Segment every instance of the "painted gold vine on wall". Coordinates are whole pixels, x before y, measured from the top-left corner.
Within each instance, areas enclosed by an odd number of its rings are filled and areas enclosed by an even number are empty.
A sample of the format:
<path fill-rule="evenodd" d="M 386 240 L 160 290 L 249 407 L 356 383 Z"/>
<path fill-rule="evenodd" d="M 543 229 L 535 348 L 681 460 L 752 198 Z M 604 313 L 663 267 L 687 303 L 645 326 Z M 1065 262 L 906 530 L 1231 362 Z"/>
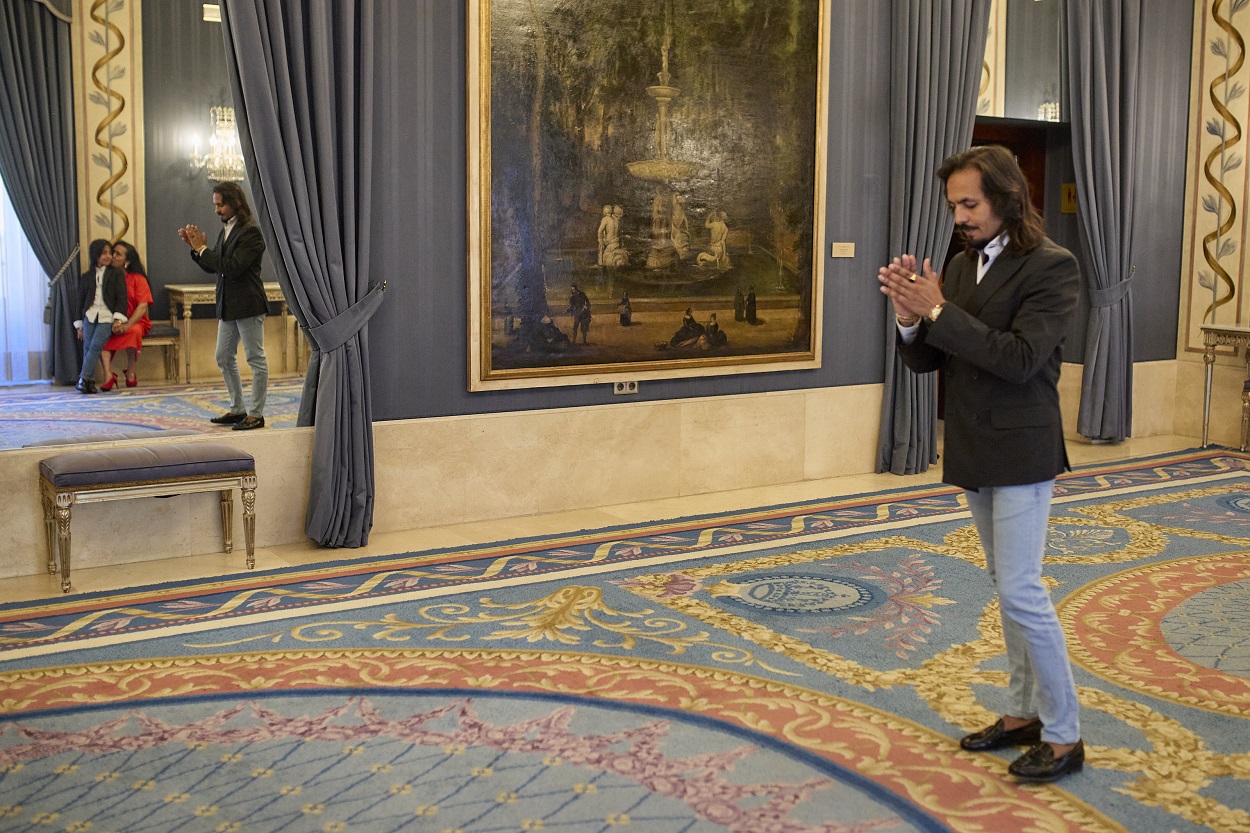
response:
<path fill-rule="evenodd" d="M 1241 124 L 1228 106 L 1236 99 L 1244 98 L 1246 90 L 1241 82 L 1234 80 L 1245 61 L 1245 40 L 1232 23 L 1232 17 L 1246 7 L 1250 0 L 1232 0 L 1226 17 L 1222 12 L 1223 0 L 1216 0 L 1212 8 L 1212 19 L 1227 37 L 1215 37 L 1210 44 L 1210 49 L 1217 61 L 1223 60 L 1223 71 L 1210 82 L 1208 96 L 1219 117 L 1209 119 L 1205 126 L 1206 132 L 1220 140 L 1203 161 L 1203 176 L 1214 193 L 1203 194 L 1202 209 L 1215 217 L 1216 228 L 1202 237 L 1203 257 L 1211 271 L 1202 270 L 1199 274 L 1199 285 L 1211 292 L 1211 299 L 1203 314 L 1203 323 L 1215 323 L 1217 309 L 1231 302 L 1236 293 L 1234 282 L 1220 261 L 1237 253 L 1238 244 L 1237 235 L 1229 236 L 1235 227 L 1238 212 L 1235 198 L 1224 182 L 1227 176 L 1242 165 L 1243 157 L 1236 151 L 1243 138 Z"/>
<path fill-rule="evenodd" d="M 88 32 L 88 39 L 105 50 L 93 65 L 90 78 L 95 89 L 87 96 L 90 102 L 104 108 L 106 112 L 94 128 L 94 144 L 103 151 L 91 153 L 91 163 L 107 172 L 107 178 L 96 188 L 94 196 L 95 206 L 105 209 L 94 214 L 93 223 L 105 230 L 105 236 L 114 241 L 125 236 L 130 227 L 129 215 L 115 200 L 129 191 L 128 183 L 122 181 L 130 168 L 126 152 L 114 141 L 127 132 L 127 125 L 121 118 L 126 106 L 126 99 L 112 85 L 126 76 L 126 67 L 112 63 L 125 49 L 126 41 L 124 33 L 110 18 L 125 9 L 125 0 L 94 0 L 90 10 L 90 17 L 99 27 Z"/>

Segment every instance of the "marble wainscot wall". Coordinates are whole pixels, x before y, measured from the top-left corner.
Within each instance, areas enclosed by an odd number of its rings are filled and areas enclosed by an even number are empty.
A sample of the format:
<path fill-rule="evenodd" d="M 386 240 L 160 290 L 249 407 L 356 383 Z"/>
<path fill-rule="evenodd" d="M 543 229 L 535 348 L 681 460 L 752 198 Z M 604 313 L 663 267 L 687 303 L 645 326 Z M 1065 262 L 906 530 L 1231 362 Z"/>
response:
<path fill-rule="evenodd" d="M 374 534 L 821 479 L 874 472 L 882 386 L 864 385 L 670 401 L 625 403 L 591 407 L 380 422 L 375 424 L 376 493 Z M 220 535 L 216 494 L 195 494 L 166 499 L 138 499 L 75 507 L 73 527 L 73 569 L 219 552 Z M 294 428 L 161 441 L 226 441 L 254 455 L 257 463 L 257 547 L 302 543 L 313 429 Z M 45 572 L 44 528 L 38 490 L 38 462 L 56 449 L 32 448 L 0 453 L 0 489 L 9 496 L 3 524 L 5 558 L 0 559 L 0 578 Z M 1180 390 L 1201 391 L 1201 364 L 1194 381 L 1190 362 L 1139 363 L 1135 369 L 1135 437 L 1200 432 L 1201 398 L 1175 396 Z M 1212 424 L 1212 440 L 1227 445 L 1238 437 L 1240 417 L 1224 399 L 1240 400 L 1228 393 L 1232 383 L 1217 374 L 1221 401 Z M 1069 437 L 1074 437 L 1081 367 L 1065 364 L 1060 394 Z M 243 567 L 241 509 L 236 499 L 235 541 L 239 569 Z M 352 550 L 324 550 L 326 560 L 352 557 Z"/>

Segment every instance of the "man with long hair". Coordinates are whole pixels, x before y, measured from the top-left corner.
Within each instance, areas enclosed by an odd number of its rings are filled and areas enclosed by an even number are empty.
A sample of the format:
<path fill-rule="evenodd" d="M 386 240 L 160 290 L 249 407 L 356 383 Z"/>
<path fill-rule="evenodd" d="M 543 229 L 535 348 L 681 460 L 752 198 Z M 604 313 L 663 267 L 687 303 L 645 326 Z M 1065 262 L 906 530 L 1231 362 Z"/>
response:
<path fill-rule="evenodd" d="M 233 182 L 220 182 L 213 189 L 214 210 L 223 224 L 214 247 L 208 247 L 206 234 L 192 224 L 179 229 L 179 236 L 191 249 L 191 256 L 202 269 L 216 275 L 216 313 L 219 320 L 216 359 L 231 399 L 229 412 L 211 419 L 214 424 L 232 425 L 234 430 L 249 430 L 263 427 L 268 373 L 263 341 L 267 302 L 261 275 L 261 262 L 265 247 L 264 239 L 256 224 L 242 188 Z M 241 341 L 252 373 L 251 394 L 245 405 L 236 352 Z"/>
<path fill-rule="evenodd" d="M 879 271 L 879 283 L 896 310 L 899 352 L 912 371 L 945 371 L 944 481 L 963 488 L 986 556 L 987 571 L 998 594 L 1009 671 L 1008 708 L 994 724 L 961 739 L 963 749 L 985 751 L 1027 744 L 1030 748 L 1009 766 L 1009 773 L 1024 781 L 1050 781 L 1081 769 L 1084 761 L 1075 688 L 1063 631 L 1041 574 L 1054 478 L 1068 468 L 1058 391 L 1062 343 L 1078 302 L 1080 275 L 1075 257 L 1045 236 L 1042 219 L 1030 201 L 1028 184 L 1013 155 L 1000 146 L 983 146 L 952 156 L 939 169 L 949 207 L 967 250 L 953 259 L 940 282 L 927 257 L 919 267 L 915 255 L 901 255 Z"/>

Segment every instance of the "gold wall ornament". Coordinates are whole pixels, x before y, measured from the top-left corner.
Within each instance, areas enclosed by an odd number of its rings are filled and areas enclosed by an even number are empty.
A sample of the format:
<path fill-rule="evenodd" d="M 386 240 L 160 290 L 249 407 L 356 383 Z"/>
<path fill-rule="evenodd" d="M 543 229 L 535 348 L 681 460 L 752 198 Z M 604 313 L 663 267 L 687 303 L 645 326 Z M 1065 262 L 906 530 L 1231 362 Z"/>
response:
<path fill-rule="evenodd" d="M 1195 16 L 1190 107 L 1188 182 L 1186 188 L 1186 234 L 1183 243 L 1182 309 L 1178 348 L 1194 360 L 1203 349 L 1200 327 L 1204 324 L 1243 324 L 1250 315 L 1244 296 L 1245 277 L 1239 264 L 1244 261 L 1248 230 L 1244 202 L 1247 186 L 1245 127 L 1250 120 L 1250 103 L 1245 94 L 1247 84 L 1245 27 L 1250 17 L 1243 2 L 1218 0 L 1201 6 Z"/>
<path fill-rule="evenodd" d="M 71 29 L 74 63 L 75 121 L 82 127 L 76 132 L 80 239 L 84 252 L 92 239 L 102 238 L 114 241 L 126 237 L 141 251 L 146 251 L 146 234 L 142 224 L 133 225 L 143 215 L 145 186 L 144 168 L 141 0 L 79 0 Z"/>

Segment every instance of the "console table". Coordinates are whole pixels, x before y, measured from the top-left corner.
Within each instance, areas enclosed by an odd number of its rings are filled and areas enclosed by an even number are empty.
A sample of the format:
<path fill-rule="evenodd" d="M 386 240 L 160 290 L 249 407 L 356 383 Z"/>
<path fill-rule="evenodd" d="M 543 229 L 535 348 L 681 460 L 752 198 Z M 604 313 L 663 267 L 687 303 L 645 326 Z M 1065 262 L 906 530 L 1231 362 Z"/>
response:
<path fill-rule="evenodd" d="M 184 324 L 180 329 L 182 354 L 185 358 L 186 384 L 191 382 L 191 357 L 189 328 L 194 304 L 216 304 L 215 284 L 169 284 L 164 287 L 168 294 L 170 303 L 170 324 L 178 328 L 176 317 L 180 314 Z M 288 372 L 288 360 L 286 338 L 290 318 L 287 303 L 278 282 L 267 282 L 263 284 L 268 302 L 280 303 L 283 330 L 282 357 L 282 372 Z M 299 338 L 297 333 L 295 350 L 297 366 L 299 359 Z"/>
<path fill-rule="evenodd" d="M 1235 354 L 1239 347 L 1246 347 L 1247 377 L 1242 394 L 1242 412 L 1240 442 L 1240 451 L 1246 451 L 1250 437 L 1250 327 L 1202 325 L 1204 348 L 1205 378 L 1202 439 L 1202 447 L 1207 447 L 1209 443 L 1209 426 L 1213 371 L 1216 347 L 1221 346 L 1232 346 Z"/>

